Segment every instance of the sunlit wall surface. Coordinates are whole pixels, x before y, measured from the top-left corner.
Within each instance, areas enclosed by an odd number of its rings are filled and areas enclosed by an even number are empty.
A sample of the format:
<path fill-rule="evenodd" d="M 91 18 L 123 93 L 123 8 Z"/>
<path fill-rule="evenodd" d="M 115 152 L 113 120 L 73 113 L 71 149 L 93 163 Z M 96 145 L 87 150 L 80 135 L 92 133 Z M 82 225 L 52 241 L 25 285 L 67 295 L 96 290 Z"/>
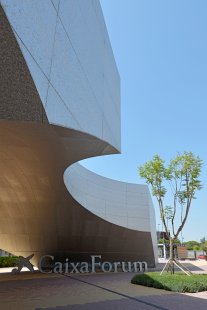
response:
<path fill-rule="evenodd" d="M 17 1 L 13 0 L 3 0 L 2 3 L 12 26 L 37 88 L 45 108 L 50 123 L 80 130 L 94 135 L 106 141 L 120 149 L 120 84 L 119 77 L 99 3 L 98 1 L 66 0 L 57 1 L 41 0 L 30 1 L 26 0 Z"/>
<path fill-rule="evenodd" d="M 97 149 L 89 155 L 86 150 L 85 156 L 77 156 L 77 160 L 92 156 L 116 153 L 121 151 L 120 108 L 120 79 L 114 58 L 101 9 L 99 1 L 95 0 L 20 0 L 2 0 L 1 3 L 20 48 L 42 103 L 43 109 L 46 114 L 49 124 L 75 130 L 93 136 L 107 145 L 103 148 Z M 72 159 L 73 164 L 66 168 L 62 177 L 69 193 L 82 207 L 109 223 L 133 230 L 151 233 L 151 245 L 156 259 L 156 242 L 154 210 L 148 188 L 143 185 L 136 185 L 118 182 L 99 176 L 85 169 L 79 164 L 74 164 Z M 62 137 L 67 134 L 61 132 L 61 140 L 70 152 L 72 158 L 76 156 L 72 146 Z M 8 119 L 3 112 L 0 119 Z M 88 148 L 92 149 L 93 145 L 88 141 Z M 73 138 L 71 143 L 76 140 Z"/>

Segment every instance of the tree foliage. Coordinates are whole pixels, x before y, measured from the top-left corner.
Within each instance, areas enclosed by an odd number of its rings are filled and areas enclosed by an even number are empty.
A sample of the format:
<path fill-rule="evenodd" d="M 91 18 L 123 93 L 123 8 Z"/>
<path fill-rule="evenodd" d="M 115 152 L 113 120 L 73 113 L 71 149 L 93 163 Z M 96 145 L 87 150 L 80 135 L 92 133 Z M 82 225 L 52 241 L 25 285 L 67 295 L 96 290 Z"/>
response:
<path fill-rule="evenodd" d="M 201 244 L 201 247 L 204 252 L 205 250 L 206 256 L 207 254 L 207 241 L 205 241 L 205 242 Z"/>
<path fill-rule="evenodd" d="M 203 251 L 205 251 L 206 255 L 207 253 L 207 239 L 206 241 L 205 237 L 204 237 L 200 239 L 200 246 Z"/>
<path fill-rule="evenodd" d="M 196 241 L 192 240 L 192 241 L 185 242 L 185 246 L 186 246 L 188 250 L 195 250 L 196 247 L 199 247 L 199 250 L 201 248 L 200 243 Z"/>
<path fill-rule="evenodd" d="M 159 238 L 158 241 L 159 244 L 164 244 L 162 243 L 166 244 L 169 244 L 169 240 L 161 238 Z M 181 244 L 180 240 L 178 239 L 176 239 L 172 242 L 175 244 Z"/>
<path fill-rule="evenodd" d="M 165 166 L 165 161 L 158 155 L 154 155 L 153 159 L 140 166 L 138 170 L 139 174 L 151 187 L 153 196 L 155 196 L 157 200 L 160 212 L 160 216 L 164 226 L 165 230 L 170 241 L 177 239 L 186 222 L 189 212 L 191 204 L 193 199 L 196 199 L 195 193 L 203 187 L 199 179 L 202 166 L 202 160 L 191 152 L 184 152 L 183 154 L 179 154 L 170 161 L 169 165 Z M 172 201 L 171 205 L 165 205 L 165 200 L 167 192 L 171 192 Z M 180 216 L 180 223 L 177 228 L 175 226 L 176 216 Z M 167 222 L 170 221 L 170 228 L 168 227 Z"/>

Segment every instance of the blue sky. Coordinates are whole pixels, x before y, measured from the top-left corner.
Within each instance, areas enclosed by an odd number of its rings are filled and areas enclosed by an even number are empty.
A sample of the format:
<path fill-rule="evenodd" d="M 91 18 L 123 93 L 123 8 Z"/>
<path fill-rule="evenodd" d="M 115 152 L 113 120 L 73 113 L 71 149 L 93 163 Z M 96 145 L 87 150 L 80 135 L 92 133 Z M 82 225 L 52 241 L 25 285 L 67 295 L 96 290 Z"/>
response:
<path fill-rule="evenodd" d="M 159 153 L 167 162 L 178 152 L 191 151 L 200 156 L 204 163 L 203 170 L 201 178 L 204 186 L 193 202 L 188 221 L 183 232 L 184 241 L 191 240 L 200 240 L 204 235 L 207 239 L 206 221 L 207 217 L 207 144 L 206 140 L 207 126 L 207 43 L 206 39 L 207 29 L 207 0 L 175 0 L 171 1 L 161 0 L 101 0 L 101 5 L 121 79 L 122 131 L 122 154 L 102 157 L 85 161 L 83 165 L 100 174 L 118 180 L 136 183 L 144 183 L 137 175 L 137 167 L 152 158 L 154 154 Z M 157 227 L 160 222 L 156 201 L 154 200 L 157 217 Z"/>

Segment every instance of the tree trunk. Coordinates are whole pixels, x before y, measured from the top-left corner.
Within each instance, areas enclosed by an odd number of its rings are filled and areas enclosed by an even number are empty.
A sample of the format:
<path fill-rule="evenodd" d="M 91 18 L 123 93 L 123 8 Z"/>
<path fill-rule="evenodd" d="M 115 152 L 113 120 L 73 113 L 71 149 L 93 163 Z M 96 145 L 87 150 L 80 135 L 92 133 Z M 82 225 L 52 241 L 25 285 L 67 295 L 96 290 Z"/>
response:
<path fill-rule="evenodd" d="M 173 240 L 171 238 L 170 241 L 170 260 L 173 260 L 174 258 L 173 244 Z"/>
<path fill-rule="evenodd" d="M 171 274 L 174 274 L 174 254 L 173 243 L 173 239 L 170 238 L 170 261 L 169 259 L 170 265 L 170 270 Z"/>

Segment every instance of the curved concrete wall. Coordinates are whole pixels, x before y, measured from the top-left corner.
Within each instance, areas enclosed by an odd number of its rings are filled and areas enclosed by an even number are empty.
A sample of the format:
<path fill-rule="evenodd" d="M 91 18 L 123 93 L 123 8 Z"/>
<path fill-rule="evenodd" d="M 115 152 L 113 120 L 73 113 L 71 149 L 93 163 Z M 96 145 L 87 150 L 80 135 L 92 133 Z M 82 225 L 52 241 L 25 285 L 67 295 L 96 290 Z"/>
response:
<path fill-rule="evenodd" d="M 77 201 L 88 210 L 109 222 L 130 229 L 146 232 L 150 232 L 152 240 L 153 249 L 155 258 L 157 257 L 157 245 L 156 230 L 155 213 L 151 197 L 148 186 L 117 181 L 98 175 L 90 171 L 79 164 L 75 163 L 66 170 L 64 174 L 64 181 L 68 190 L 75 200 Z"/>
<path fill-rule="evenodd" d="M 2 248 L 17 254 L 35 251 L 37 257 L 49 251 L 59 255 L 71 255 L 76 259 L 81 259 L 81 253 L 102 253 L 106 259 L 143 259 L 154 265 L 157 255 L 154 209 L 146 186 L 113 181 L 99 176 L 87 170 L 75 162 L 90 157 L 120 152 L 120 100 L 119 77 L 106 29 L 99 2 L 91 0 L 86 1 L 78 0 L 30 0 L 1 0 L 6 16 L 1 10 L 1 19 L 3 27 L 0 28 L 2 39 L 0 53 L 4 65 L 1 86 L 2 99 L 0 113 L 0 125 L 8 140 L 1 135 L 0 152 L 4 154 L 2 164 L 3 178 L 1 190 L 4 207 L 4 217 L 1 221 Z M 25 160 L 30 154 L 35 162 L 41 162 L 42 172 L 38 177 L 31 160 L 19 161 L 20 168 L 14 175 L 11 171 L 16 157 L 21 153 Z M 23 182 L 29 182 L 37 191 L 35 195 L 30 196 Z M 47 216 L 48 211 L 47 229 L 42 227 L 40 216 Z M 18 180 L 18 172 L 25 171 L 26 178 Z M 50 233 L 54 242 L 45 241 L 46 233 Z M 5 229 L 7 225 L 16 228 L 7 234 Z M 48 150 L 53 151 L 52 160 L 47 160 Z M 37 226 L 24 224 L 25 218 Z M 19 190 L 23 200 L 15 198 Z M 28 136 L 24 136 L 24 130 L 28 125 Z M 44 212 L 35 213 L 40 207 L 44 208 Z M 31 209 L 25 209 L 25 204 L 32 205 Z M 13 182 L 8 180 L 7 174 L 13 177 Z M 14 131 L 19 130 L 19 137 L 15 136 Z M 48 140 L 46 149 L 42 142 Z M 10 207 L 16 205 L 17 213 Z M 53 206 L 53 213 L 50 209 L 50 202 Z M 42 139 L 37 143 L 42 131 Z M 49 196 L 54 197 L 54 205 Z M 42 161 L 48 162 L 45 168 Z M 122 244 L 120 236 L 127 245 Z M 74 230 L 68 229 L 71 224 Z M 9 158 L 12 162 L 7 165 Z M 55 177 L 60 183 L 55 182 Z M 11 200 L 11 205 L 6 202 Z M 11 240 L 13 235 L 15 242 Z M 13 193 L 10 198 L 9 192 Z"/>
<path fill-rule="evenodd" d="M 154 219 L 150 211 L 153 207 L 151 201 L 150 194 L 147 186 L 127 183 L 113 180 L 98 175 L 90 171 L 78 164 L 73 164 L 64 172 L 64 182 L 71 195 L 84 207 L 100 217 L 110 222 L 124 227 L 141 231 L 151 231 L 153 226 L 150 221 L 151 216 Z"/>

